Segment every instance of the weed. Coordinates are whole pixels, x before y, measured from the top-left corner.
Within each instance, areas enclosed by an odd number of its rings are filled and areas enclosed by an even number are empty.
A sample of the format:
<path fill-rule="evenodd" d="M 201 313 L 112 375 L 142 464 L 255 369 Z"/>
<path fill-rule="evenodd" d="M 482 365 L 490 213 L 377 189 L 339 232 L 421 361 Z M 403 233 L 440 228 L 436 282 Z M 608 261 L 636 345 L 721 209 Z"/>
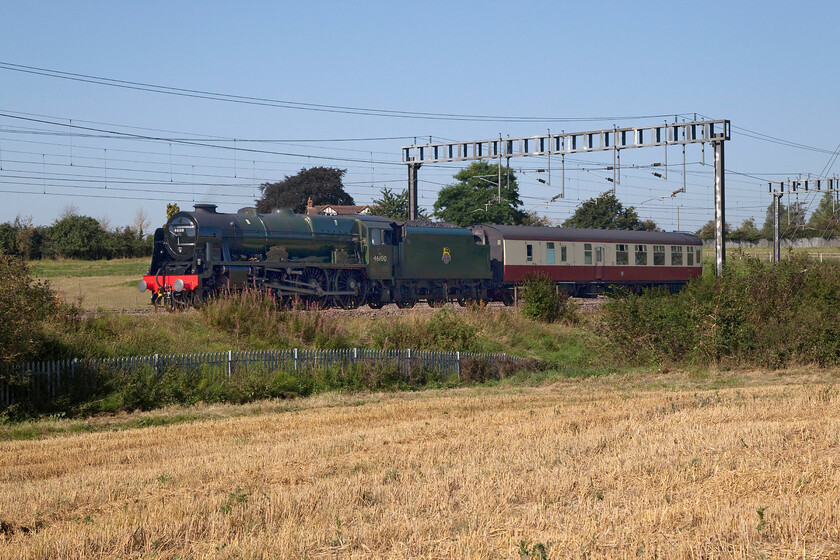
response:
<path fill-rule="evenodd" d="M 531 545 L 528 541 L 523 539 L 519 543 L 518 551 L 520 558 L 530 560 L 548 560 L 548 549 L 551 547 L 552 543 L 546 545 L 542 543 L 538 542 Z"/>
<path fill-rule="evenodd" d="M 758 533 L 762 533 L 765 527 L 765 517 L 764 513 L 768 507 L 764 506 L 766 507 L 761 507 L 756 510 L 759 518 L 759 522 L 757 526 Z"/>
<path fill-rule="evenodd" d="M 227 499 L 220 509 L 223 513 L 228 514 L 231 512 L 234 506 L 247 503 L 249 498 L 249 494 L 243 491 L 241 487 L 237 486 L 233 492 L 229 493 Z"/>
<path fill-rule="evenodd" d="M 340 518 L 336 517 L 336 521 L 335 534 L 333 541 L 333 546 L 342 546 L 346 543 L 346 539 L 343 534 L 341 524 Z"/>

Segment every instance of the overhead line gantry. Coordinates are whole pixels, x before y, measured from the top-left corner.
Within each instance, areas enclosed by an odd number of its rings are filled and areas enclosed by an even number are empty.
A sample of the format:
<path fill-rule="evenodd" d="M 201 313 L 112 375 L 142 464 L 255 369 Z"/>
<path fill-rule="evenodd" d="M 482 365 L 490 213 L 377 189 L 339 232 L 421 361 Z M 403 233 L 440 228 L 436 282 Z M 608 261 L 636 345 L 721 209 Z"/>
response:
<path fill-rule="evenodd" d="M 699 143 L 704 145 L 708 143 L 714 148 L 715 186 L 715 234 L 716 274 L 722 274 L 725 255 L 723 224 L 725 219 L 724 186 L 724 142 L 730 139 L 730 120 L 697 120 L 685 122 L 664 123 L 648 126 L 605 129 L 581 132 L 567 132 L 515 138 L 499 138 L 469 141 L 416 144 L 402 147 L 402 162 L 408 170 L 409 219 L 416 219 L 418 214 L 418 172 L 422 164 L 499 159 L 499 175 L 501 174 L 501 160 L 513 157 L 548 157 L 555 156 L 560 156 L 564 189 L 565 185 L 565 155 L 591 152 L 614 151 L 614 168 L 616 175 L 612 185 L 617 183 L 621 149 L 665 147 L 667 156 L 667 147 Z M 499 198 L 501 202 L 501 176 L 498 178 Z"/>
<path fill-rule="evenodd" d="M 840 193 L 840 178 L 833 176 L 831 177 L 813 177 L 768 182 L 768 190 L 773 196 L 773 212 L 774 220 L 773 237 L 773 262 L 778 263 L 780 259 L 780 249 L 781 199 L 785 193 L 791 194 L 806 193 Z"/>

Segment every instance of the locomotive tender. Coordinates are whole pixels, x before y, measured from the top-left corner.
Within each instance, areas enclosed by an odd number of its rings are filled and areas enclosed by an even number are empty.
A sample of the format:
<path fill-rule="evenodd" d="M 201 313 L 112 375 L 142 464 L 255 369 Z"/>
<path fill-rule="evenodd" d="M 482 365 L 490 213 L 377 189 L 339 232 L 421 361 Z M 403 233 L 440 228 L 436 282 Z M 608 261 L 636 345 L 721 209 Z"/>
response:
<path fill-rule="evenodd" d="M 615 285 L 634 291 L 658 285 L 675 291 L 701 272 L 701 240 L 692 234 L 680 233 L 516 226 L 478 225 L 468 229 L 446 224 L 426 222 L 398 222 L 375 216 L 298 215 L 285 208 L 261 215 L 253 208 L 244 208 L 233 214 L 217 213 L 215 205 L 196 204 L 194 211 L 181 211 L 155 232 L 152 263 L 137 289 L 152 292 L 152 303 L 174 308 L 195 305 L 221 291 L 249 286 L 269 292 L 287 305 L 295 301 L 327 307 L 355 308 L 365 304 L 377 309 L 390 302 L 404 309 L 422 300 L 434 307 L 447 301 L 499 301 L 512 304 L 514 287 L 530 272 L 544 272 L 570 295 L 585 296 L 598 294 Z"/>

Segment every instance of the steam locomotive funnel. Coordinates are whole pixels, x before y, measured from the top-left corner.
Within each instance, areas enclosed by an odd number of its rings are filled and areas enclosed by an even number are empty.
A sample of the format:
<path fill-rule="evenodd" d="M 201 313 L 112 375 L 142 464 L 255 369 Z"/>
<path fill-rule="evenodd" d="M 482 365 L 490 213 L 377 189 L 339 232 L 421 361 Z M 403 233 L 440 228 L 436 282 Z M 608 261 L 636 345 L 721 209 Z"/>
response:
<path fill-rule="evenodd" d="M 213 204 L 195 204 L 194 207 L 195 211 L 202 211 L 215 214 L 217 213 L 217 205 Z"/>

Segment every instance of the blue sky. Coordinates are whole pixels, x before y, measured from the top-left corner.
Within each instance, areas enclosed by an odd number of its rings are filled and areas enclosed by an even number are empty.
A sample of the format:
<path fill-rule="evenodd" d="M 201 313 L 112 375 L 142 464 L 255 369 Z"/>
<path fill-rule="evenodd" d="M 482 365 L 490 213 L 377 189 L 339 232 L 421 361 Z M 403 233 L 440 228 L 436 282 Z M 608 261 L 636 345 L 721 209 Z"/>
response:
<path fill-rule="evenodd" d="M 805 174 L 838 173 L 829 163 L 840 140 L 836 25 L 840 11 L 836 2 L 525 2 L 316 2 L 86 2 L 31 2 L 5 2 L 0 27 L 0 63 L 155 85 L 317 105 L 442 114 L 540 117 L 533 122 L 388 117 L 225 102 L 112 87 L 0 68 L 0 222 L 22 216 L 44 225 L 52 223 L 69 204 L 114 226 L 130 225 L 141 207 L 159 226 L 170 200 L 188 208 L 195 202 L 214 202 L 225 212 L 253 204 L 259 183 L 279 180 L 313 164 L 347 168 L 346 188 L 358 203 L 369 203 L 383 186 L 404 189 L 407 171 L 400 163 L 400 148 L 419 139 L 464 140 L 598 129 L 702 116 L 732 121 L 732 140 L 726 144 L 727 219 L 735 227 L 746 217 L 755 217 L 760 228 L 770 201 L 765 182 Z M 712 151 L 688 146 L 684 176 L 681 149 L 668 150 L 668 181 L 654 178 L 645 166 L 664 160 L 661 150 L 624 150 L 618 198 L 666 229 L 696 230 L 713 216 Z M 534 158 L 512 158 L 525 207 L 560 222 L 581 202 L 611 188 L 604 166 L 612 163 L 612 153 L 567 159 L 565 198 L 545 203 L 559 191 L 560 175 L 553 173 L 550 189 L 536 181 L 547 162 Z M 421 205 L 428 207 L 460 167 L 449 163 L 420 169 Z M 817 200 L 803 195 L 799 200 L 814 208 Z M 687 193 L 661 199 L 684 185 Z M 114 137 L 115 131 L 145 138 Z"/>

